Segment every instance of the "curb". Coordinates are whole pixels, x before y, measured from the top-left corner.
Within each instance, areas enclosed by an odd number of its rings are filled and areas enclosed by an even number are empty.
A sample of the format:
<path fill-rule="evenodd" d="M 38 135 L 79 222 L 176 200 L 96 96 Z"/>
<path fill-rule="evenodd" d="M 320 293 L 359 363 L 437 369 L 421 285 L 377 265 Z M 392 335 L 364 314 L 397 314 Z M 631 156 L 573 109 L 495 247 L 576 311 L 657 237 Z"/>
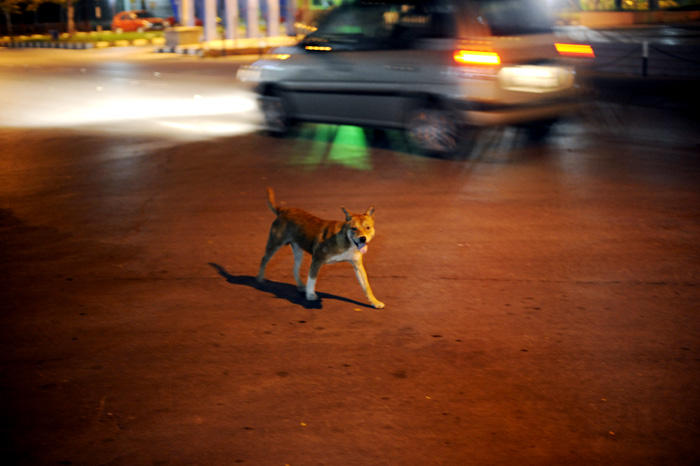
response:
<path fill-rule="evenodd" d="M 249 47 L 243 48 L 226 48 L 222 49 L 206 48 L 198 44 L 191 45 L 179 45 L 175 46 L 161 45 L 154 47 L 154 53 L 170 53 L 203 57 L 221 57 L 231 55 L 262 55 L 274 46 Z"/>
<path fill-rule="evenodd" d="M 51 48 L 74 49 L 89 49 L 96 48 L 99 43 L 93 42 L 85 43 L 87 42 L 70 42 L 48 41 L 28 41 L 16 42 L 7 42 L 0 44 L 1 45 L 8 48 Z"/>
<path fill-rule="evenodd" d="M 42 40 L 18 41 L 8 41 L 0 42 L 0 47 L 15 48 L 53 48 L 77 50 L 81 50 L 112 47 L 137 46 L 156 45 L 160 45 L 165 39 L 157 38 L 155 39 L 142 39 L 126 40 L 87 42 L 46 41 Z"/>
<path fill-rule="evenodd" d="M 288 45 L 291 39 L 273 41 L 269 42 L 261 41 L 256 45 L 245 45 L 237 47 L 232 47 L 227 44 L 223 47 L 217 43 L 213 44 L 190 44 L 173 46 L 165 44 L 165 38 L 157 38 L 155 39 L 143 39 L 88 42 L 75 42 L 36 40 L 18 41 L 0 41 L 0 47 L 17 48 L 52 48 L 77 50 L 96 49 L 112 47 L 139 46 L 153 45 L 155 53 L 168 53 L 204 57 L 220 57 L 232 55 L 262 55 L 271 49 L 280 45 Z"/>
<path fill-rule="evenodd" d="M 194 55 L 202 57 L 220 57 L 232 55 L 261 55 L 274 48 L 281 46 L 287 46 L 295 44 L 299 38 L 294 36 L 274 36 L 276 37 L 254 38 L 243 38 L 235 40 L 228 39 L 222 40 L 216 40 L 205 42 L 173 45 L 161 44 L 155 47 L 154 51 L 157 53 L 172 53 L 188 55 Z"/>
<path fill-rule="evenodd" d="M 159 53 L 172 53 L 188 55 L 198 55 L 201 50 L 201 45 L 179 45 L 175 46 L 163 45 L 159 45 L 154 48 L 154 52 Z"/>

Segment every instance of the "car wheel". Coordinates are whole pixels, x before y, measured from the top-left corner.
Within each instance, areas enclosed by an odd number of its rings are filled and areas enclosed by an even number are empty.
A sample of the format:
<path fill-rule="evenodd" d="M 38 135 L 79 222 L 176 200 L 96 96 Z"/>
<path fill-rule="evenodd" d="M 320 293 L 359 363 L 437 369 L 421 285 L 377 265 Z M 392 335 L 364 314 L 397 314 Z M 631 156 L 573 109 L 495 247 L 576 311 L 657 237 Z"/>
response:
<path fill-rule="evenodd" d="M 124 32 L 123 28 L 118 27 L 114 29 L 114 32 L 117 34 L 122 34 Z"/>
<path fill-rule="evenodd" d="M 283 98 L 277 95 L 265 95 L 260 98 L 260 106 L 265 122 L 267 132 L 274 136 L 282 137 L 289 133 L 292 125 L 289 115 L 287 104 Z"/>
<path fill-rule="evenodd" d="M 373 147 L 382 148 L 388 148 L 391 144 L 389 134 L 388 136 L 387 131 L 381 128 L 371 128 L 364 127 L 363 132 L 367 143 Z"/>
<path fill-rule="evenodd" d="M 405 133 L 409 143 L 418 150 L 429 155 L 444 157 L 454 157 L 461 154 L 466 148 L 465 144 L 468 139 L 469 128 L 463 122 L 462 118 L 457 113 L 441 108 L 436 105 L 422 105 L 409 112 L 405 127 Z"/>
<path fill-rule="evenodd" d="M 535 142 L 545 140 L 550 133 L 553 127 L 557 121 L 556 119 L 550 119 L 548 120 L 539 121 L 521 125 L 521 127 L 525 129 L 528 140 Z"/>

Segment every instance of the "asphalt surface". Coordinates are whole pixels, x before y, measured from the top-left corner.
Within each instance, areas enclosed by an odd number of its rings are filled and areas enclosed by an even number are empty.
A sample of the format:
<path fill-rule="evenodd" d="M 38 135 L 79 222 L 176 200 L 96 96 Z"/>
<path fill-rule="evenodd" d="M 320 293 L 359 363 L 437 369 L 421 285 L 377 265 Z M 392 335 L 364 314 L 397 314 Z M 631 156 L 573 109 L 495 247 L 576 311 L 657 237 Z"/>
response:
<path fill-rule="evenodd" d="M 6 464 L 25 465 L 505 465 L 694 465 L 700 463 L 700 347 L 698 239 L 700 235 L 700 169 L 696 121 L 667 100 L 642 104 L 599 100 L 577 118 L 563 123 L 547 143 L 531 144 L 513 129 L 485 131 L 469 159 L 441 161 L 404 151 L 393 134 L 369 144 L 357 128 L 308 125 L 290 139 L 273 139 L 255 131 L 188 141 L 173 135 L 134 133 L 102 128 L 6 127 L 0 129 L 0 455 Z M 373 290 L 386 309 L 369 308 L 349 264 L 324 266 L 316 286 L 322 302 L 308 303 L 293 285 L 291 251 L 280 251 L 268 267 L 268 282 L 260 287 L 254 281 L 272 217 L 263 197 L 265 185 L 274 186 L 279 202 L 301 207 L 325 218 L 342 219 L 341 205 L 355 212 L 376 205 L 377 233 L 364 260 Z"/>

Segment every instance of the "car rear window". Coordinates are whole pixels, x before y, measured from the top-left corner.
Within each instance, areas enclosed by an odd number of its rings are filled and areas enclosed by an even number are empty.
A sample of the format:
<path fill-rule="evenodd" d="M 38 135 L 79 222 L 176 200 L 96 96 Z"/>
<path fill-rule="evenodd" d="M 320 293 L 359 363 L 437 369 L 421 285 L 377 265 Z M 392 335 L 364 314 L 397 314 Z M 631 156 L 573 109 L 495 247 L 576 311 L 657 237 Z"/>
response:
<path fill-rule="evenodd" d="M 477 21 L 490 29 L 492 35 L 499 36 L 509 36 L 548 33 L 552 31 L 552 20 L 546 7 L 547 3 L 543 0 L 473 0 L 469 3 L 476 7 Z"/>
<path fill-rule="evenodd" d="M 410 47 L 419 39 L 456 37 L 458 30 L 465 30 L 466 24 L 478 24 L 485 34 L 496 36 L 517 36 L 552 32 L 552 22 L 547 9 L 545 0 L 359 0 L 345 3 L 329 12 L 320 22 L 317 30 L 304 40 L 304 45 L 330 47 L 335 50 L 360 50 L 402 48 Z"/>
<path fill-rule="evenodd" d="M 453 10 L 429 1 L 421 0 L 411 1 L 389 0 L 387 1 L 363 1 L 347 3 L 331 12 L 319 23 L 318 30 L 306 38 L 305 43 L 310 44 L 315 43 L 344 44 L 356 49 L 375 48 L 392 48 L 408 46 L 411 41 L 422 38 L 441 38 L 454 36 Z"/>
<path fill-rule="evenodd" d="M 136 12 L 136 16 L 139 18 L 144 19 L 149 18 L 153 18 L 156 16 L 152 13 L 147 11 L 139 11 L 141 12 Z"/>

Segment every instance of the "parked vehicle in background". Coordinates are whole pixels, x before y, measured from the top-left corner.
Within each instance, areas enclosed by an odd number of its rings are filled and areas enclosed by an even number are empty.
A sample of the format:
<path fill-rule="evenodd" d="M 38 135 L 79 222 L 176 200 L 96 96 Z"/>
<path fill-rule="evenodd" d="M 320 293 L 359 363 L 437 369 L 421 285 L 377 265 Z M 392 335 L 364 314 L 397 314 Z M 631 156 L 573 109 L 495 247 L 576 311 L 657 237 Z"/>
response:
<path fill-rule="evenodd" d="M 170 26 L 181 26 L 183 25 L 179 23 L 174 16 L 171 16 L 167 18 L 167 20 Z M 194 21 L 194 25 L 197 26 L 203 26 L 203 21 L 195 16 Z"/>
<path fill-rule="evenodd" d="M 138 11 L 126 11 L 116 14 L 112 21 L 111 30 L 118 33 L 127 32 L 142 32 L 152 30 L 163 30 L 171 24 L 168 21 L 162 18 L 156 16 L 151 12 L 144 10 Z"/>
<path fill-rule="evenodd" d="M 279 48 L 238 72 L 239 80 L 255 82 L 268 130 L 273 134 L 284 134 L 296 122 L 318 122 L 401 129 L 413 145 L 426 153 L 451 155 L 468 148 L 472 128 L 487 125 L 523 125 L 533 137 L 543 137 L 555 121 L 577 107 L 579 94 L 574 69 L 565 57 L 593 56 L 592 48 L 584 44 L 557 44 L 545 1 L 537 0 L 354 0 L 334 9 L 320 21 L 317 29 L 294 46 Z"/>

